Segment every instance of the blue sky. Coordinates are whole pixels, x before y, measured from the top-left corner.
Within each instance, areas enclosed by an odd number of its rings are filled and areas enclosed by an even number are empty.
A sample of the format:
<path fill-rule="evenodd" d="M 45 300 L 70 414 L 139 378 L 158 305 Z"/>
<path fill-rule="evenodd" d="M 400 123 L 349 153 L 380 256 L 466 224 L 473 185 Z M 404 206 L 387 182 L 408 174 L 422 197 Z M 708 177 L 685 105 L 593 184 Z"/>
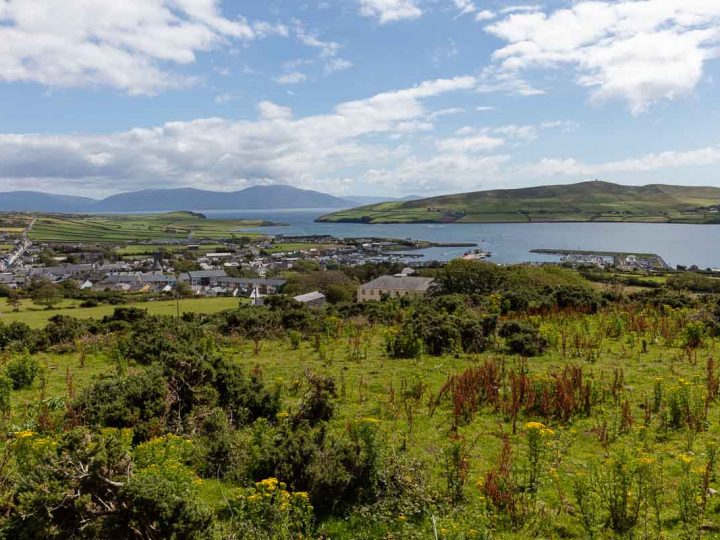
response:
<path fill-rule="evenodd" d="M 645 0 L 551 1 L 534 4 L 501 0 L 278 0 L 274 1 L 152 0 L 0 0 L 0 190 L 36 189 L 58 193 L 98 196 L 134 189 L 189 186 L 227 191 L 255 184 L 286 184 L 343 195 L 421 195 L 579 181 L 594 178 L 633 184 L 664 183 L 720 185 L 720 106 L 718 82 L 720 66 L 720 0 Z"/>

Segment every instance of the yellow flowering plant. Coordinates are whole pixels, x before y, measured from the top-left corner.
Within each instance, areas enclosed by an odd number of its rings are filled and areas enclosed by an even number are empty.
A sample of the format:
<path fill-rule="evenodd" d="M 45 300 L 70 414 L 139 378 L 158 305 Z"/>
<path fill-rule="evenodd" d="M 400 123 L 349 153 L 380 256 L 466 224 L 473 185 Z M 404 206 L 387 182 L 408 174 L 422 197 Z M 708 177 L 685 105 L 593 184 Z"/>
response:
<path fill-rule="evenodd" d="M 271 477 L 255 483 L 253 487 L 237 490 L 229 501 L 229 505 L 233 519 L 233 529 L 237 530 L 241 538 L 269 538 L 288 539 L 308 536 L 312 532 L 313 518 L 313 508 L 310 502 L 308 492 L 290 492 L 284 483 L 275 478 Z"/>

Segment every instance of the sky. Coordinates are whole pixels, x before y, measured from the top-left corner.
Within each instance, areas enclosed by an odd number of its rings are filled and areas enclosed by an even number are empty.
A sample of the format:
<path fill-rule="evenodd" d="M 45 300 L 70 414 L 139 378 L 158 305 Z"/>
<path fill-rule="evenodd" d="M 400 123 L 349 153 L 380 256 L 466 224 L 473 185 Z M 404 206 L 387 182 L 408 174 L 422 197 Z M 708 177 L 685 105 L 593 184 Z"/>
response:
<path fill-rule="evenodd" d="M 228 191 L 259 184 L 284 184 L 341 195 L 389 196 L 428 195 L 600 179 L 628 184 L 664 183 L 720 186 L 720 0 L 554 0 L 525 4 L 518 0 L 7 0 L 0 0 L 0 191 L 31 190 L 96 197 L 137 189 L 187 187 Z"/>

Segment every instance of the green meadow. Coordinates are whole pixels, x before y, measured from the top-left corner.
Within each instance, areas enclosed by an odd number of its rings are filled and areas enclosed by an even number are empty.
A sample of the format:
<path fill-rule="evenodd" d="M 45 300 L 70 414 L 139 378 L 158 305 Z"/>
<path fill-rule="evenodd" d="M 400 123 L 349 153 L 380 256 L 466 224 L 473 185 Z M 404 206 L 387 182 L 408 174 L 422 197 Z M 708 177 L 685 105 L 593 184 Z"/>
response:
<path fill-rule="evenodd" d="M 187 212 L 175 212 L 166 214 L 100 215 L 43 215 L 39 216 L 30 234 L 32 240 L 40 242 L 71 243 L 114 243 L 158 241 L 186 241 L 197 242 L 217 240 L 234 236 L 261 237 L 256 233 L 245 233 L 243 229 L 261 226 L 264 222 L 243 220 L 208 220 L 198 214 Z"/>
<path fill-rule="evenodd" d="M 58 315 L 65 315 L 80 319 L 96 319 L 112 314 L 117 306 L 105 304 L 92 307 L 79 307 L 81 301 L 64 299 L 52 309 L 46 309 L 33 303 L 29 300 L 23 300 L 20 305 L 20 310 L 16 312 L 13 307 L 5 303 L 0 303 L 0 323 L 22 322 L 33 328 L 42 328 L 51 317 Z M 236 307 L 246 299 L 224 297 L 214 298 L 184 298 L 179 300 L 180 313 L 214 313 Z M 124 307 L 131 307 L 145 310 L 151 315 L 175 315 L 177 311 L 177 302 L 173 299 L 127 303 Z"/>

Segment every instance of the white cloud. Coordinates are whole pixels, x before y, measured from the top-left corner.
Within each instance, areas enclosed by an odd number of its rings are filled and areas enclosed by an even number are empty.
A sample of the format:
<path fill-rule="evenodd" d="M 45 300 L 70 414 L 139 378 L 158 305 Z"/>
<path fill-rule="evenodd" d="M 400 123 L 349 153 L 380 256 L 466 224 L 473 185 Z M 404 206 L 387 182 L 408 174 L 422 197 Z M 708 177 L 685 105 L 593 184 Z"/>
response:
<path fill-rule="evenodd" d="M 514 12 L 485 29 L 508 44 L 494 53 L 495 67 L 487 72 L 486 91 L 522 90 L 524 82 L 521 73 L 535 69 L 553 69 L 569 67 L 576 71 L 578 84 L 591 89 L 594 102 L 612 99 L 625 99 L 634 115 L 643 112 L 654 102 L 674 99 L 692 92 L 700 82 L 706 61 L 720 56 L 720 3 L 716 0 L 620 0 L 615 2 L 603 1 L 581 1 L 570 7 L 545 13 L 534 9 L 526 12 Z"/>
<path fill-rule="evenodd" d="M 534 12 L 538 11 L 542 9 L 542 5 L 514 5 L 512 6 L 508 6 L 501 9 L 500 12 L 502 14 L 521 13 L 526 12 Z"/>
<path fill-rule="evenodd" d="M 340 58 L 336 58 L 328 61 L 325 66 L 324 70 L 325 74 L 329 74 L 349 69 L 355 64 L 347 60 Z"/>
<path fill-rule="evenodd" d="M 319 38 L 313 33 L 307 30 L 301 22 L 296 20 L 295 23 L 295 32 L 298 39 L 303 45 L 320 50 L 319 51 L 318 59 L 301 59 L 294 62 L 299 63 L 312 64 L 318 61 L 324 62 L 324 66 L 323 73 L 327 75 L 353 67 L 353 63 L 338 56 L 338 54 L 342 48 L 342 44 L 332 41 L 326 41 Z"/>
<path fill-rule="evenodd" d="M 600 177 L 625 173 L 642 173 L 665 170 L 670 170 L 683 167 L 696 167 L 720 164 L 720 145 L 684 151 L 669 151 L 658 153 L 651 153 L 638 158 L 629 158 L 624 160 L 592 164 L 571 158 L 546 158 L 537 162 L 521 168 L 523 174 L 552 177 L 565 176 L 574 178 L 585 177 Z"/>
<path fill-rule="evenodd" d="M 479 22 L 484 21 L 490 20 L 496 17 L 496 14 L 491 11 L 487 10 L 482 10 L 477 12 L 475 16 L 475 20 Z"/>
<path fill-rule="evenodd" d="M 490 10 L 478 8 L 477 4 L 472 0 L 453 0 L 453 4 L 459 11 L 457 17 L 473 14 L 476 21 L 485 21 L 490 20 L 496 17 L 496 14 Z"/>
<path fill-rule="evenodd" d="M 436 143 L 437 148 L 441 151 L 445 152 L 464 153 L 468 153 L 483 152 L 495 149 L 504 144 L 504 140 L 499 138 L 493 137 L 484 134 L 480 134 L 467 137 L 451 138 L 441 140 Z"/>
<path fill-rule="evenodd" d="M 454 5 L 459 11 L 458 16 L 466 15 L 467 14 L 471 14 L 477 11 L 478 9 L 473 0 L 453 0 Z"/>
<path fill-rule="evenodd" d="M 366 17 L 376 18 L 381 24 L 408 19 L 415 19 L 421 17 L 423 12 L 416 4 L 414 0 L 359 0 L 360 8 L 360 14 Z"/>
<path fill-rule="evenodd" d="M 236 188 L 250 183 L 275 182 L 313 188 L 330 187 L 334 179 L 356 177 L 358 170 L 367 170 L 406 156 L 408 148 L 402 145 L 395 147 L 388 141 L 394 134 L 433 128 L 427 118 L 432 114 L 425 106 L 424 101 L 446 93 L 472 89 L 475 83 L 473 76 L 425 81 L 414 87 L 382 93 L 369 98 L 341 103 L 329 113 L 294 119 L 290 108 L 266 101 L 258 104 L 259 120 L 237 120 L 211 118 L 182 122 L 170 122 L 160 126 L 104 135 L 0 134 L 0 178 L 5 189 L 33 187 L 57 192 L 94 194 L 149 187 L 147 182 L 162 179 L 161 187 L 193 186 L 213 188 Z"/>
<path fill-rule="evenodd" d="M 480 155 L 464 153 L 448 153 L 430 157 L 408 156 L 395 167 L 391 168 L 370 169 L 361 177 L 361 181 L 384 190 L 391 189 L 397 193 L 441 193 L 464 192 L 479 189 L 488 184 L 496 184 L 504 166 L 511 158 L 506 155 Z"/>
<path fill-rule="evenodd" d="M 276 83 L 287 85 L 294 84 L 298 84 L 303 82 L 307 80 L 307 76 L 301 72 L 295 71 L 289 73 L 278 76 L 273 79 Z"/>
<path fill-rule="evenodd" d="M 261 22 L 251 23 L 243 18 L 231 19 L 223 17 L 215 0 L 145 0 L 127 1 L 105 0 L 5 0 L 0 5 L 0 81 L 36 82 L 48 86 L 71 87 L 110 87 L 132 94 L 152 94 L 169 87 L 188 84 L 194 80 L 171 71 L 172 64 L 193 64 L 198 52 L 206 51 L 232 40 L 248 41 L 270 35 L 287 35 L 286 27 Z"/>
<path fill-rule="evenodd" d="M 243 94 L 239 93 L 232 92 L 230 93 L 225 93 L 217 95 L 214 99 L 215 104 L 225 104 L 236 100 L 241 98 Z"/>
<path fill-rule="evenodd" d="M 525 141 L 532 141 L 538 139 L 538 130 L 535 126 L 529 125 L 521 125 L 509 124 L 511 125 L 502 126 L 494 129 L 493 132 L 509 137 Z"/>
<path fill-rule="evenodd" d="M 288 107 L 278 105 L 269 101 L 263 101 L 258 104 L 258 110 L 262 120 L 291 120 L 293 116 L 292 109 Z"/>

